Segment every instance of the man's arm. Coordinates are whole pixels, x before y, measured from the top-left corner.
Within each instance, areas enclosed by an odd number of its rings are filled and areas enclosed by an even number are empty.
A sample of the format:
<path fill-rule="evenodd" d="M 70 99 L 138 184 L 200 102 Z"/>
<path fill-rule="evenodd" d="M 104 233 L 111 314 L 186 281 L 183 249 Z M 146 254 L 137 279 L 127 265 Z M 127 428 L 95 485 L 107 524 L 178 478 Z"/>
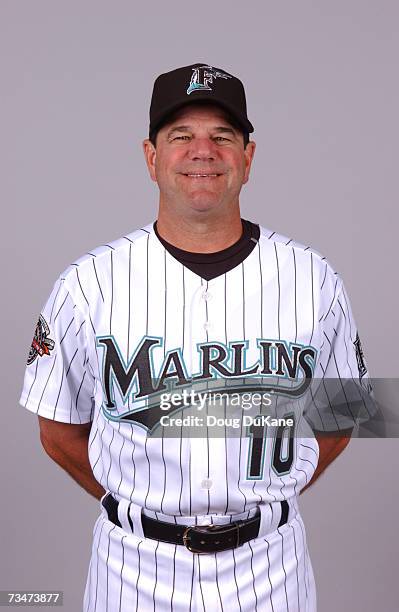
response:
<path fill-rule="evenodd" d="M 301 494 L 314 483 L 321 474 L 328 466 L 331 463 L 341 454 L 348 444 L 351 438 L 352 430 L 347 430 L 338 436 L 335 436 L 330 433 L 325 434 L 320 432 L 316 433 L 315 436 L 319 446 L 319 460 L 316 469 L 312 478 L 306 486 L 301 490 Z"/>
<path fill-rule="evenodd" d="M 91 423 L 79 424 L 71 424 L 59 422 L 39 416 L 40 437 L 42 445 L 46 453 L 59 465 L 80 485 L 90 494 L 99 499 L 106 493 L 103 488 L 94 477 L 89 460 L 88 453 L 88 441 L 91 428 Z"/>

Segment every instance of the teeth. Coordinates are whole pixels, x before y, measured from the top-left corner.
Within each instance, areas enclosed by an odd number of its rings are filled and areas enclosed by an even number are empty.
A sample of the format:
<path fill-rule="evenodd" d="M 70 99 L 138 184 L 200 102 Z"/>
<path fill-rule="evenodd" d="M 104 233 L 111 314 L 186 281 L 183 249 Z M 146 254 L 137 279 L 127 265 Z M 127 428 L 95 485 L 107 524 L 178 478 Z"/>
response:
<path fill-rule="evenodd" d="M 202 177 L 219 176 L 216 174 L 186 174 L 186 176 L 195 177 Z"/>

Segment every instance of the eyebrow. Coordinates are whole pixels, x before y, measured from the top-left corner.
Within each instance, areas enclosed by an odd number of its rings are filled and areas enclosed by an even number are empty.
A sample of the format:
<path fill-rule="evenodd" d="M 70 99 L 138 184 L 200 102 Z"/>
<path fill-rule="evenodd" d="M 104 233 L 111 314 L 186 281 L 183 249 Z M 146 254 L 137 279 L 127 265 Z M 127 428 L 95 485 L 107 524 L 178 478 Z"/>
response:
<path fill-rule="evenodd" d="M 170 137 L 173 133 L 178 132 L 190 131 L 191 130 L 190 126 L 186 125 L 182 125 L 180 126 L 176 126 L 170 129 L 168 133 L 167 132 L 167 137 Z M 217 126 L 213 128 L 212 129 L 211 127 L 212 131 L 220 133 L 221 132 L 226 132 L 230 133 L 235 136 L 236 134 L 236 129 L 235 131 L 232 127 L 224 126 Z"/>

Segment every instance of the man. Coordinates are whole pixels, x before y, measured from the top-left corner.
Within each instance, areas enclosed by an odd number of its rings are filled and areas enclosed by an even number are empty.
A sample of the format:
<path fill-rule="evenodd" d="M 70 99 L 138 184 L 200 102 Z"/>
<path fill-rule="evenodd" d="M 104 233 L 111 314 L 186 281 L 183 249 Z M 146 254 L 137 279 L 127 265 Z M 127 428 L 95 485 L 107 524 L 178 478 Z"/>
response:
<path fill-rule="evenodd" d="M 254 129 L 247 116 L 245 93 L 241 81 L 224 70 L 196 63 L 161 75 L 155 80 L 150 111 L 150 133 L 142 145 L 150 176 L 160 189 L 158 221 L 90 252 L 75 262 L 60 276 L 39 318 L 28 359 L 21 404 L 39 415 L 41 441 L 47 453 L 92 495 L 101 500 L 101 513 L 95 525 L 92 554 L 84 598 L 84 612 L 147 610 L 261 610 L 313 612 L 316 608 L 315 584 L 297 499 L 299 495 L 347 445 L 353 421 L 345 415 L 337 426 L 345 434 L 313 437 L 311 430 L 335 430 L 323 408 L 335 394 L 327 390 L 328 379 L 354 380 L 361 385 L 368 376 L 356 327 L 342 281 L 319 253 L 240 218 L 239 193 L 249 178 L 256 144 L 248 138 Z M 244 427 L 244 399 L 249 390 L 251 414 L 284 416 L 275 426 L 255 421 Z M 322 378 L 322 400 L 317 389 L 307 404 L 302 403 L 303 389 Z M 225 391 L 223 402 L 212 405 L 212 398 Z M 219 427 L 212 436 L 212 413 Z M 226 418 L 238 414 L 238 436 L 236 424 Z"/>

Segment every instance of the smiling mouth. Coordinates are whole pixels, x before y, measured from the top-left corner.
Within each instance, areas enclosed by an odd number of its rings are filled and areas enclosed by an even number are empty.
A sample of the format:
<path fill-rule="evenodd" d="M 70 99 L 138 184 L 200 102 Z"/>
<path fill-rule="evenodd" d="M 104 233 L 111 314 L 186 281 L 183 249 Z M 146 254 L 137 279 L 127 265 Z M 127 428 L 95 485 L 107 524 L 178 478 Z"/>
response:
<path fill-rule="evenodd" d="M 221 174 L 217 173 L 192 173 L 183 173 L 184 176 L 191 178 L 215 178 L 219 176 L 221 176 Z"/>

